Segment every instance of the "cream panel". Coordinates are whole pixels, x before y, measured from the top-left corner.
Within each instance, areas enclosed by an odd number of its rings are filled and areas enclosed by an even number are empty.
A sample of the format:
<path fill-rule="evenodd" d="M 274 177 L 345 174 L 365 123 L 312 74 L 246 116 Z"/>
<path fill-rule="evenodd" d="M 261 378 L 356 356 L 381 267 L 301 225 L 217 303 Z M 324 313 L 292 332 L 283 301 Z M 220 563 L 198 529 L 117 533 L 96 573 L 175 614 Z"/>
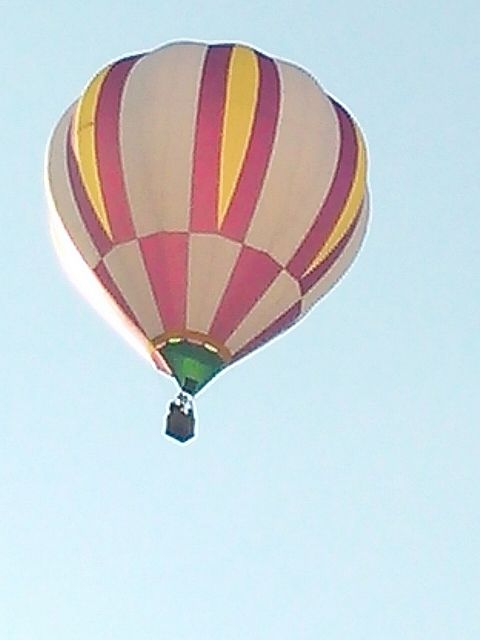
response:
<path fill-rule="evenodd" d="M 206 46 L 200 44 L 184 43 L 165 46 L 147 55 L 134 66 L 126 83 L 122 102 L 120 128 L 120 141 L 126 186 L 136 232 L 139 237 L 163 230 L 170 231 L 182 231 L 188 229 L 192 163 L 197 97 Z"/>
<path fill-rule="evenodd" d="M 155 302 L 150 286 L 148 274 L 145 269 L 138 242 L 136 240 L 116 247 L 104 258 L 104 262 L 115 283 L 139 322 L 146 336 L 151 339 L 163 333 L 163 326 L 157 310 Z"/>
<path fill-rule="evenodd" d="M 189 268 L 187 302 L 187 328 L 192 331 L 207 333 L 212 322 L 240 252 L 241 245 L 225 238 L 219 236 L 206 234 L 192 234 L 190 238 L 189 255 Z"/>
<path fill-rule="evenodd" d="M 49 201 L 49 206 L 59 217 L 67 232 L 85 261 L 92 269 L 98 262 L 100 257 L 86 229 L 77 206 L 70 184 L 66 153 L 67 137 L 72 116 L 76 107 L 75 103 L 63 116 L 53 133 L 48 147 L 46 156 L 45 177 L 47 197 Z"/>

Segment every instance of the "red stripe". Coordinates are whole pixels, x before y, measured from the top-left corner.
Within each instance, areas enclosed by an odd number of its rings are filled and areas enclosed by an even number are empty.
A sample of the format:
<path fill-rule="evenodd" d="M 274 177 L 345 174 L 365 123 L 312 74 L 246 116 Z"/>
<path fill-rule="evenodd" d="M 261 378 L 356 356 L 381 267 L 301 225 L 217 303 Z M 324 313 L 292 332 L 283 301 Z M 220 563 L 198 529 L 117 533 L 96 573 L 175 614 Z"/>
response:
<path fill-rule="evenodd" d="M 343 209 L 351 189 L 356 170 L 358 147 L 353 123 L 350 117 L 342 107 L 330 98 L 337 115 L 340 129 L 340 150 L 336 170 L 328 195 L 307 235 L 287 267 L 290 274 L 299 279 L 319 252 L 331 233 Z"/>
<path fill-rule="evenodd" d="M 159 314 L 162 319 L 165 331 L 173 331 L 185 328 L 186 322 L 186 301 L 188 258 L 188 233 L 172 232 L 160 232 L 139 239 L 140 246 L 144 262 L 150 281 Z"/>
<path fill-rule="evenodd" d="M 347 232 L 333 250 L 328 255 L 313 271 L 309 273 L 299 281 L 301 291 L 303 295 L 316 284 L 333 265 L 343 252 L 354 232 L 359 220 L 363 204 L 363 202 L 358 212 L 355 217 L 355 218 Z"/>
<path fill-rule="evenodd" d="M 68 175 L 74 198 L 88 234 L 101 256 L 104 256 L 112 247 L 112 243 L 100 223 L 95 212 L 84 187 L 80 174 L 78 164 L 74 154 L 71 142 L 71 126 L 67 132 L 66 147 L 66 151 Z"/>
<path fill-rule="evenodd" d="M 278 121 L 280 102 L 280 83 L 278 70 L 274 61 L 261 54 L 257 54 L 259 65 L 259 96 L 251 136 L 240 176 L 222 228 L 222 234 L 235 240 L 243 241 L 254 213 L 257 201 L 260 195 L 272 150 Z"/>
<path fill-rule="evenodd" d="M 229 63 L 232 50 L 231 46 L 222 45 L 209 47 L 205 60 L 200 89 L 193 163 L 191 214 L 190 226 L 193 231 L 202 232 L 217 232 L 217 211 L 219 172 L 221 148 L 221 139 Z"/>
<path fill-rule="evenodd" d="M 94 271 L 103 286 L 110 294 L 119 307 L 132 322 L 143 332 L 143 330 L 135 315 L 131 309 L 120 291 L 113 280 L 109 272 L 101 260 L 94 270 Z"/>
<path fill-rule="evenodd" d="M 238 352 L 234 354 L 232 362 L 236 361 L 264 345 L 272 339 L 280 334 L 292 326 L 298 318 L 301 312 L 301 302 L 299 301 L 273 322 L 262 332 L 238 351 Z"/>
<path fill-rule="evenodd" d="M 218 308 L 209 332 L 212 338 L 220 342 L 225 342 L 234 330 L 247 315 L 269 287 L 282 268 L 267 254 L 248 247 L 243 246 L 228 284 Z"/>
<path fill-rule="evenodd" d="M 114 65 L 108 73 L 102 85 L 95 117 L 95 133 L 97 164 L 102 192 L 114 241 L 119 243 L 128 241 L 134 238 L 135 234 L 123 176 L 123 168 L 120 147 L 119 132 L 121 101 L 123 91 L 128 74 L 133 66 L 141 56 L 137 55 L 122 60 Z"/>

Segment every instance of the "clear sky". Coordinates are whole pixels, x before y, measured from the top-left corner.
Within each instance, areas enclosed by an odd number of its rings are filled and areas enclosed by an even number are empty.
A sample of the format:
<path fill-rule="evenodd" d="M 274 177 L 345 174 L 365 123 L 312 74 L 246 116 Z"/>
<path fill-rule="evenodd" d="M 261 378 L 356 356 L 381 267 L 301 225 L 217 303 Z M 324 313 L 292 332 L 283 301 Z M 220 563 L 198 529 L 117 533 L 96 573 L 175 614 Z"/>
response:
<path fill-rule="evenodd" d="M 479 9 L 477 0 L 404 2 L 352 1 L 163 2 L 150 0 L 19 1 L 3 3 L 1 27 L 2 66 L 0 196 L 3 311 L 0 320 L 3 341 L 0 396 L 0 640 L 320 640 L 477 640 L 480 636 L 480 593 L 479 210 Z M 162 436 L 164 408 L 174 392 L 174 384 L 156 374 L 92 312 L 65 279 L 56 262 L 48 236 L 43 185 L 43 154 L 52 126 L 96 70 L 111 60 L 173 39 L 240 40 L 306 67 L 356 114 L 369 145 L 372 220 L 364 248 L 346 278 L 296 329 L 218 379 L 199 399 L 200 435 L 190 446 L 180 447 Z"/>

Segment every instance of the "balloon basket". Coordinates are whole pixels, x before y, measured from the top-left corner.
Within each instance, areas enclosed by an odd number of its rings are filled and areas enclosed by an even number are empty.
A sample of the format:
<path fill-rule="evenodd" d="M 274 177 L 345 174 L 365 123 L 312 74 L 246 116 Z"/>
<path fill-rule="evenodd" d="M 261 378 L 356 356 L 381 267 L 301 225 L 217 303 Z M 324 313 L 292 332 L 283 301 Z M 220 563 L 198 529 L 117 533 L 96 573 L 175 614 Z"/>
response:
<path fill-rule="evenodd" d="M 195 436 L 195 422 L 193 396 L 182 391 L 169 405 L 169 412 L 166 421 L 166 435 L 181 443 L 185 443 Z"/>

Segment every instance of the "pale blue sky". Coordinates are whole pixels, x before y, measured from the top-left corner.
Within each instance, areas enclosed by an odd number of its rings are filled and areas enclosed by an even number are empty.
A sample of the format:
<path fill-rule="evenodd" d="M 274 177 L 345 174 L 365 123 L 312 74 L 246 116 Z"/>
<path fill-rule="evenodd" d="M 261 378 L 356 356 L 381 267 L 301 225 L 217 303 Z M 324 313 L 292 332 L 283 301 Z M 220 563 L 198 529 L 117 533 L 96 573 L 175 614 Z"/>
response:
<path fill-rule="evenodd" d="M 4 3 L 1 26 L 2 72 L 0 180 L 2 231 L 0 238 L 3 307 L 0 430 L 0 640 L 320 640 L 477 640 L 480 636 L 480 572 L 479 231 L 479 9 L 477 1 L 430 2 L 335 1 L 166 3 L 148 0 Z M 109 60 L 175 39 L 242 40 L 306 67 L 357 116 L 369 143 L 373 216 L 364 249 L 347 277 L 294 331 L 218 379 L 199 399 L 200 437 L 189 447 L 178 446 L 161 436 L 164 408 L 175 387 L 152 370 L 95 316 L 66 281 L 57 264 L 48 239 L 42 177 L 44 149 L 52 126 L 94 72 Z"/>

